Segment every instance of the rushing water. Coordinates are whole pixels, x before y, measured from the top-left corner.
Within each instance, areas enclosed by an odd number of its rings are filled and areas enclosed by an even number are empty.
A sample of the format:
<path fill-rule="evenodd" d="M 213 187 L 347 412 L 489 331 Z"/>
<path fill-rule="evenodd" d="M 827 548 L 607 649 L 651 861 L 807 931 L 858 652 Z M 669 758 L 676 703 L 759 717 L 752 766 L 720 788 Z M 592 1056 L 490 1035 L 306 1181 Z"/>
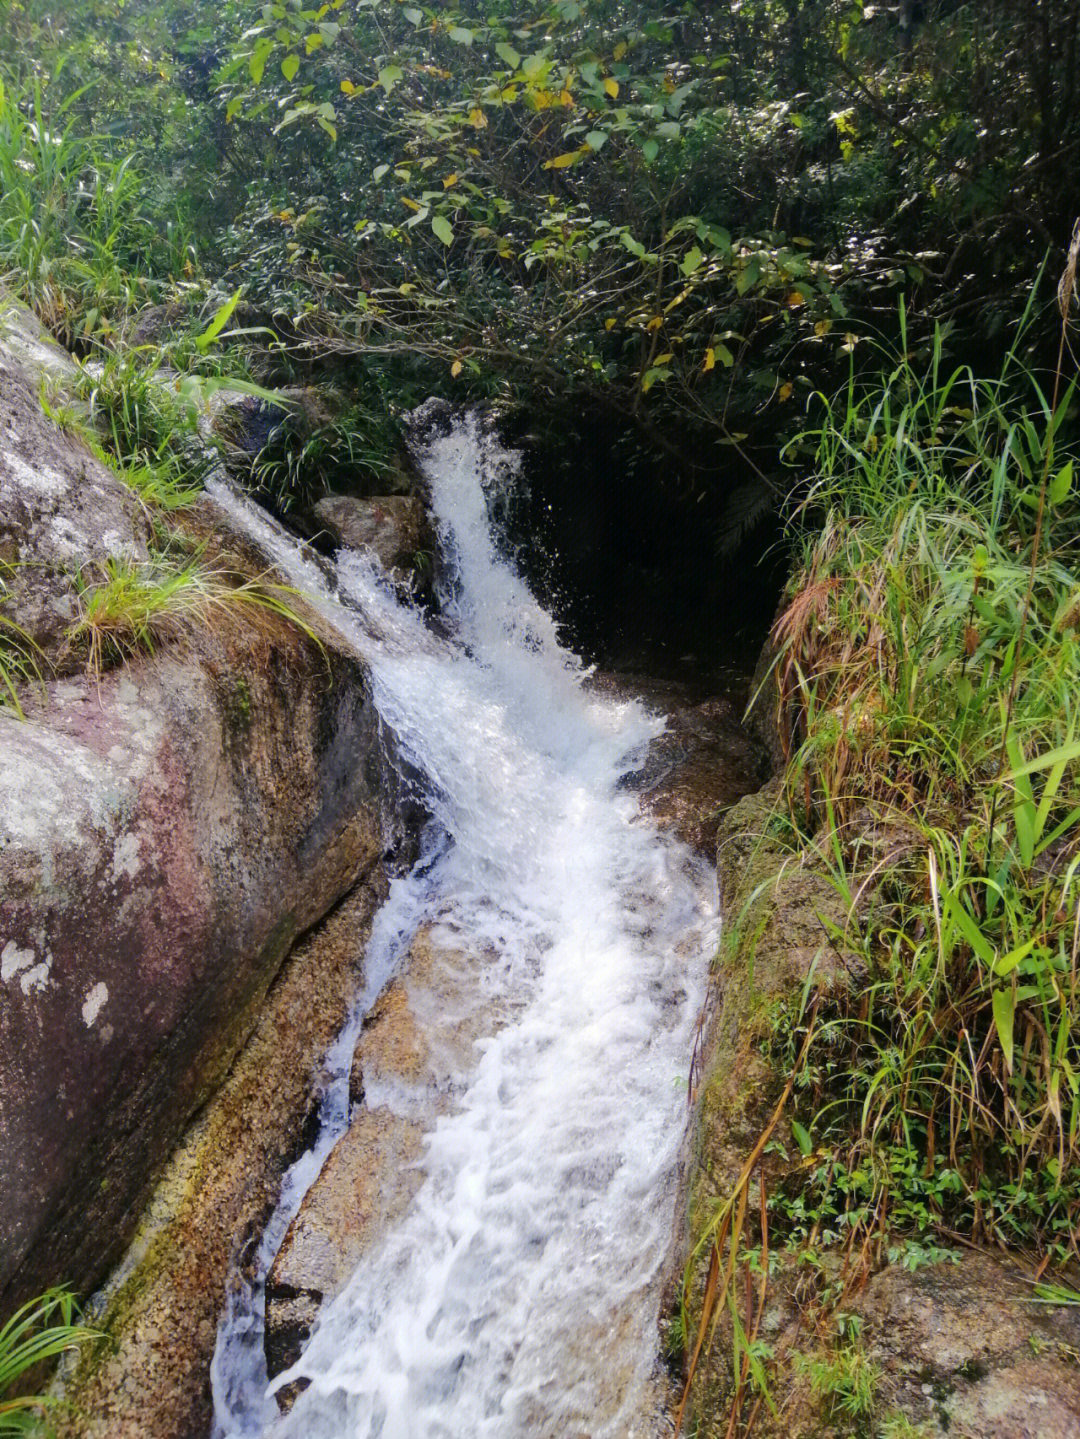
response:
<path fill-rule="evenodd" d="M 217 497 L 368 661 L 380 718 L 425 786 L 433 819 L 424 858 L 411 876 L 396 882 L 377 921 L 367 958 L 365 992 L 330 1061 L 319 1144 L 292 1171 L 258 1257 L 256 1282 L 239 1288 L 222 1323 L 213 1370 L 217 1435 L 310 1439 L 532 1439 L 656 1433 L 649 1398 L 657 1364 L 659 1286 L 673 1221 L 674 1175 L 685 1122 L 684 1081 L 716 923 L 712 880 L 676 842 L 656 833 L 618 782 L 663 724 L 639 706 L 590 693 L 579 661 L 559 645 L 554 623 L 496 548 L 488 513 L 495 491 L 513 479 L 513 460 L 470 419 L 430 443 L 423 459 L 447 577 L 443 606 L 453 638 L 438 640 L 361 555 L 341 552 L 332 584 L 267 517 L 218 487 Z M 404 1217 L 362 1261 L 341 1295 L 325 1305 L 304 1355 L 273 1387 L 304 1377 L 311 1383 L 285 1419 L 269 1395 L 261 1355 L 261 1280 L 309 1183 L 347 1122 L 347 1067 L 364 1012 L 405 952 L 420 922 L 485 959 L 476 995 L 480 1033 L 447 1111 L 429 1117 L 420 1190 Z"/>

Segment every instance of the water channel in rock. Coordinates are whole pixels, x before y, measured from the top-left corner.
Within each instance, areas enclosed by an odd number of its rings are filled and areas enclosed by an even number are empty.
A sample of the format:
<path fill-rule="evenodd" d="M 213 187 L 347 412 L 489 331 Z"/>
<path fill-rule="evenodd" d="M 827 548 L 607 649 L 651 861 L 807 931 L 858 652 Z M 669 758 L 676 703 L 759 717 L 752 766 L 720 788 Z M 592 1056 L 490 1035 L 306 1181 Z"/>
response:
<path fill-rule="evenodd" d="M 686 1122 L 685 1082 L 716 929 L 715 881 L 705 865 L 641 814 L 636 796 L 619 784 L 664 723 L 638 703 L 591 691 L 583 665 L 559 643 L 557 627 L 498 549 L 490 518 L 500 487 L 515 483 L 514 457 L 470 417 L 428 440 L 421 455 L 442 556 L 441 634 L 360 555 L 342 550 L 330 576 L 256 507 L 218 485 L 216 497 L 370 666 L 375 705 L 431 816 L 417 866 L 393 883 L 369 944 L 363 993 L 325 1066 L 319 1139 L 290 1172 L 248 1281 L 236 1283 L 220 1329 L 213 1373 L 217 1439 L 482 1439 L 652 1436 L 661 1431 L 656 1398 L 660 1288 L 674 1220 L 676 1170 Z M 418 930 L 437 954 L 457 956 L 459 982 L 437 988 L 438 1001 L 416 1017 L 438 1055 L 438 1081 L 365 1080 L 364 1108 L 419 1126 L 409 1198 L 323 1309 L 301 1357 L 269 1384 L 262 1351 L 265 1276 L 305 1194 L 358 1111 L 348 1094 L 352 1053 L 377 996 L 405 963 Z M 307 1383 L 283 1416 L 272 1390 L 295 1392 Z"/>

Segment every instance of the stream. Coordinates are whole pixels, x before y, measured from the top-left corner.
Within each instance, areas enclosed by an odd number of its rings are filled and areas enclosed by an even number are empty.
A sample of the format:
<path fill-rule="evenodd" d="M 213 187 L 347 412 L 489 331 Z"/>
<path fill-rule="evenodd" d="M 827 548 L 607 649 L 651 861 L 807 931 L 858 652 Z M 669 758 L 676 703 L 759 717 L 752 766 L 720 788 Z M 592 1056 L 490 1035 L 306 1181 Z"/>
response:
<path fill-rule="evenodd" d="M 718 924 L 713 873 L 641 814 L 636 795 L 620 785 L 664 723 L 638 703 L 593 693 L 583 664 L 559 643 L 556 626 L 497 547 L 490 516 L 503 487 L 516 483 L 516 462 L 474 418 L 427 442 L 422 459 L 443 561 L 441 605 L 448 637 L 437 636 L 364 555 L 342 550 L 330 575 L 256 506 L 217 483 L 213 495 L 368 664 L 380 720 L 419 786 L 431 817 L 414 871 L 394 881 L 369 943 L 363 989 L 325 1067 L 318 1142 L 290 1171 L 248 1280 L 234 1284 L 212 1364 L 216 1439 L 490 1439 L 653 1436 L 662 1433 L 657 1326 L 663 1270 L 673 1232 L 677 1168 L 687 1117 L 685 1082 Z M 263 1293 L 268 1270 L 303 1197 L 351 1120 L 348 1069 L 366 1017 L 421 929 L 448 953 L 472 955 L 467 1005 L 451 998 L 428 1017 L 434 1033 L 467 1032 L 467 1039 L 440 1051 L 446 1076 L 438 1105 L 396 1083 L 366 1085 L 365 1103 L 420 1120 L 424 1137 L 413 1198 L 328 1302 L 299 1361 L 269 1384 L 263 1353 Z M 290 1412 L 282 1416 L 273 1391 L 307 1380 Z"/>

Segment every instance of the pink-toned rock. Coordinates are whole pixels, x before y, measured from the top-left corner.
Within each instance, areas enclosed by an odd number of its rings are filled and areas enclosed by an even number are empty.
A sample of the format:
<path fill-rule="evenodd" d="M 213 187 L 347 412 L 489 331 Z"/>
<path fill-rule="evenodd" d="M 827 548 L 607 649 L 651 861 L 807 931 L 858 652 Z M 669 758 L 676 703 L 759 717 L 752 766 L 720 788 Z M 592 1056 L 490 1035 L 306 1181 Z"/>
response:
<path fill-rule="evenodd" d="M 0 1317 L 27 1296 L 61 1280 L 85 1292 L 101 1279 L 129 1236 L 152 1183 L 189 1118 L 216 1087 L 256 1020 L 261 1000 L 295 937 L 318 919 L 381 855 L 379 790 L 386 770 L 365 668 L 357 658 L 328 640 L 324 648 L 282 616 L 249 608 L 93 681 L 83 673 L 26 694 L 26 722 L 0 708 L 0 1277 Z M 40 573 L 33 588 L 13 582 L 8 613 L 35 634 L 53 659 L 71 614 L 72 574 L 81 560 L 142 551 L 146 518 L 123 483 L 41 413 L 37 380 L 45 368 L 62 376 L 71 365 L 17 309 L 0 331 L 0 554 Z M 218 543 L 228 521 L 206 503 L 199 538 Z"/>

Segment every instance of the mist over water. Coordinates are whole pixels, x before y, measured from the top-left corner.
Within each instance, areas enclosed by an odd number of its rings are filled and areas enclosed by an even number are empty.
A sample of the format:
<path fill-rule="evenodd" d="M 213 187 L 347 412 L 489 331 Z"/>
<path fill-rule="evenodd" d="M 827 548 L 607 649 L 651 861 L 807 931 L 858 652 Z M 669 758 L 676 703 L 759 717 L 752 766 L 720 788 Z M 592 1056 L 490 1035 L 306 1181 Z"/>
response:
<path fill-rule="evenodd" d="M 424 860 L 413 875 L 396 882 L 371 939 L 365 987 L 324 1097 L 325 1128 L 315 1151 L 294 1167 L 258 1259 L 259 1281 L 238 1291 L 223 1322 L 213 1372 L 218 1435 L 308 1439 L 448 1439 L 649 1435 L 657 1432 L 651 1396 L 657 1362 L 659 1286 L 673 1222 L 675 1168 L 686 1120 L 685 1078 L 716 927 L 714 880 L 679 844 L 656 832 L 618 782 L 663 723 L 639 706 L 589 692 L 580 661 L 560 646 L 554 622 L 497 550 L 488 516 L 492 491 L 513 480 L 514 460 L 471 418 L 430 442 L 423 462 L 447 575 L 442 600 L 453 638 L 437 640 L 362 555 L 341 552 L 334 586 L 271 521 L 218 487 L 215 493 L 370 664 L 375 705 L 399 752 L 422 778 L 433 819 Z M 280 1419 L 261 1364 L 260 1284 L 291 1217 L 347 1120 L 347 1067 L 363 1016 L 422 924 L 437 943 L 481 957 L 469 1009 L 480 1036 L 454 1074 L 452 1104 L 428 1118 L 420 1189 L 404 1217 L 364 1259 L 340 1296 L 326 1304 L 304 1355 L 273 1387 L 304 1378 L 311 1382 L 288 1416 Z M 410 1099 L 387 1085 L 366 1102 L 407 1106 Z"/>

